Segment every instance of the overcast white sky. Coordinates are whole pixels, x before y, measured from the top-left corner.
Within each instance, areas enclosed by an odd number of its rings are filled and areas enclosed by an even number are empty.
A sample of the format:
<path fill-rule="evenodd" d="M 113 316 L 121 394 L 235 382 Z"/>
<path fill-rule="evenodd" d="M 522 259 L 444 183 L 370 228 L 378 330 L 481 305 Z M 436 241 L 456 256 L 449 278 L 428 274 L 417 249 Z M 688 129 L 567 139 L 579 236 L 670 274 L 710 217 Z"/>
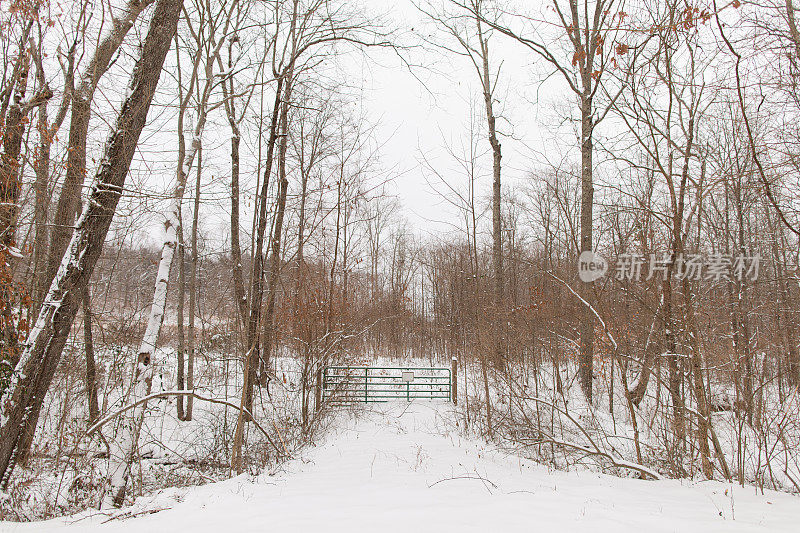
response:
<path fill-rule="evenodd" d="M 486 173 L 480 187 L 485 195 L 491 182 L 491 160 L 480 91 L 474 68 L 467 58 L 430 52 L 408 53 L 414 60 L 426 63 L 429 69 L 423 68 L 410 72 L 390 53 L 373 53 L 368 65 L 363 65 L 365 86 L 364 99 L 372 117 L 380 118 L 378 136 L 386 141 L 381 154 L 385 167 L 397 169 L 396 188 L 410 223 L 423 234 L 438 233 L 447 229 L 449 223 L 457 222 L 454 212 L 440 198 L 424 178 L 427 171 L 421 163 L 421 153 L 454 183 L 465 183 L 465 177 L 457 172 L 443 147 L 445 142 L 458 149 L 466 140 L 470 100 L 474 99 L 481 129 L 481 148 L 487 152 L 481 160 Z M 545 68 L 537 57 L 516 42 L 498 34 L 491 39 L 491 57 L 494 67 L 501 66 L 495 106 L 502 119 L 498 123 L 502 136 L 504 186 L 519 187 L 529 181 L 528 172 L 546 157 L 560 157 L 574 130 L 570 124 L 558 124 L 561 116 L 572 102 L 572 95 L 564 90 L 558 78 L 553 77 L 540 87 Z M 380 0 L 379 4 L 414 32 L 431 35 L 432 26 L 409 0 L 391 1 Z"/>

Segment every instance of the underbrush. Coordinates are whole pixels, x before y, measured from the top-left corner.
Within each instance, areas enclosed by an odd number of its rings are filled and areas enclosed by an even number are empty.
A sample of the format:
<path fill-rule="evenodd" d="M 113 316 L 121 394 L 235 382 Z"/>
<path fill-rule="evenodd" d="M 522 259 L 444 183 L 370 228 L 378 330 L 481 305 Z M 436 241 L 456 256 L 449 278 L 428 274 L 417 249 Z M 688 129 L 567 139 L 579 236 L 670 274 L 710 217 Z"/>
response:
<path fill-rule="evenodd" d="M 467 429 L 490 439 L 500 447 L 558 469 L 588 469 L 620 476 L 650 479 L 661 477 L 703 479 L 697 436 L 697 406 L 686 388 L 682 437 L 666 386 L 666 376 L 656 373 L 651 377 L 646 394 L 637 407 L 625 393 L 625 385 L 636 381 L 633 371 L 623 378 L 618 365 L 612 378 L 610 365 L 601 366 L 595 374 L 593 403 L 588 403 L 577 382 L 577 366 L 573 363 L 539 363 L 535 365 L 515 364 L 503 369 L 487 368 L 489 395 L 488 410 L 481 364 L 465 364 L 467 391 L 460 407 L 460 418 Z M 800 493 L 800 397 L 797 391 L 782 395 L 772 385 L 764 388 L 753 417 L 736 408 L 733 388 L 722 380 L 710 384 L 713 407 L 709 443 L 715 479 L 738 482 L 761 490 L 768 489 Z"/>
<path fill-rule="evenodd" d="M 67 351 L 42 411 L 31 455 L 26 464 L 18 464 L 8 485 L 0 495 L 0 520 L 24 521 L 39 520 L 72 514 L 98 506 L 104 492 L 109 450 L 108 442 L 118 432 L 119 416 L 91 435 L 87 434 L 89 414 L 79 346 L 72 346 Z M 191 421 L 177 418 L 177 396 L 168 395 L 150 401 L 139 441 L 139 454 L 132 468 L 126 506 L 140 496 L 173 487 L 185 487 L 223 480 L 231 477 L 230 460 L 241 392 L 242 374 L 239 359 L 220 352 L 200 351 L 195 359 L 195 390 L 201 397 L 228 402 L 232 405 L 208 402 L 195 397 Z M 253 475 L 278 465 L 311 441 L 322 426 L 326 409 L 310 410 L 303 425 L 301 409 L 300 363 L 292 357 L 275 358 L 268 386 L 255 388 L 253 415 L 257 423 L 248 423 L 243 438 L 243 466 L 246 473 Z M 100 377 L 100 402 L 102 415 L 115 412 L 125 404 L 124 392 L 130 383 L 131 361 L 135 360 L 134 347 L 110 345 L 96 354 Z M 160 362 L 153 381 L 152 393 L 175 390 L 176 353 L 169 349 L 160 350 L 155 359 Z"/>

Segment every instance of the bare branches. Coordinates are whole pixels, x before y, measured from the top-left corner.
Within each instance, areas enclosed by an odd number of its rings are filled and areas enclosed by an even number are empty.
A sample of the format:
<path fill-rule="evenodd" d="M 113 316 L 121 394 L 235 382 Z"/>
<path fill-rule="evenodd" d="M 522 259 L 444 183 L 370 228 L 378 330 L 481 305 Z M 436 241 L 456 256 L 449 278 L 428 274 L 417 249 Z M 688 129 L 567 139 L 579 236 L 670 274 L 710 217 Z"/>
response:
<path fill-rule="evenodd" d="M 193 390 L 172 390 L 170 391 L 162 391 L 149 394 L 143 397 L 138 398 L 133 402 L 106 414 L 87 429 L 86 435 L 90 436 L 109 422 L 140 405 L 144 404 L 153 399 L 162 398 L 172 396 L 191 396 L 196 399 L 210 403 L 222 405 L 233 408 L 246 414 L 256 427 L 279 454 L 283 455 L 287 455 L 285 447 L 280 448 L 275 444 L 270 435 L 266 430 L 252 415 L 246 408 L 223 399 L 208 397 L 202 395 Z"/>
<path fill-rule="evenodd" d="M 784 226 L 796 235 L 800 237 L 800 228 L 788 221 L 783 208 L 778 204 L 772 189 L 772 185 L 767 177 L 759 154 L 748 114 L 740 71 L 740 66 L 742 58 L 726 35 L 717 10 L 716 19 L 720 35 L 729 51 L 735 56 L 734 70 L 736 82 L 736 89 L 741 115 L 744 122 L 751 149 L 751 156 L 758 170 L 759 177 L 764 188 L 765 193 L 770 203 L 775 210 Z M 786 1 L 786 7 L 790 14 L 788 18 L 793 38 L 798 33 L 794 20 L 794 9 L 790 0 Z M 795 40 L 795 46 L 800 48 L 800 40 Z M 713 1 L 716 9 L 716 0 Z"/>

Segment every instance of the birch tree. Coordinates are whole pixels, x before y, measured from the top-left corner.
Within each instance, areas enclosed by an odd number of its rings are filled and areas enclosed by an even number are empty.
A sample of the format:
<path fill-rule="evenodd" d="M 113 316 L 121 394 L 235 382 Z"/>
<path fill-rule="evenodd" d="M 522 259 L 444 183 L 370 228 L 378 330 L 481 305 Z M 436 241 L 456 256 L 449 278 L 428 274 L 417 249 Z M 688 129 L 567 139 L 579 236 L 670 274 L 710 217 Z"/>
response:
<path fill-rule="evenodd" d="M 197 107 L 197 117 L 190 146 L 183 162 L 179 167 L 177 182 L 164 225 L 165 234 L 157 270 L 152 302 L 146 328 L 139 347 L 134 379 L 130 395 L 133 403 L 149 395 L 151 386 L 155 351 L 166 309 L 168 286 L 171 268 L 177 245 L 180 228 L 180 212 L 187 179 L 195 158 L 201 147 L 201 138 L 207 119 L 209 108 L 209 99 L 216 84 L 214 69 L 220 49 L 224 44 L 228 22 L 227 11 L 224 7 L 216 14 L 222 26 L 217 27 L 211 11 L 207 12 L 207 23 L 196 29 L 189 22 L 188 27 L 197 46 L 197 55 L 204 60 L 204 86 L 200 92 Z M 109 488 L 103 503 L 106 507 L 112 504 L 118 506 L 123 503 L 129 474 L 138 446 L 138 440 L 148 402 L 141 402 L 121 424 L 119 434 L 112 442 L 109 469 Z M 191 419 L 191 404 L 187 402 L 186 418 Z M 218 31 L 222 37 L 218 39 L 214 35 Z M 187 374 L 187 386 L 191 380 L 191 376 Z M 209 3 L 202 7 L 211 8 Z"/>

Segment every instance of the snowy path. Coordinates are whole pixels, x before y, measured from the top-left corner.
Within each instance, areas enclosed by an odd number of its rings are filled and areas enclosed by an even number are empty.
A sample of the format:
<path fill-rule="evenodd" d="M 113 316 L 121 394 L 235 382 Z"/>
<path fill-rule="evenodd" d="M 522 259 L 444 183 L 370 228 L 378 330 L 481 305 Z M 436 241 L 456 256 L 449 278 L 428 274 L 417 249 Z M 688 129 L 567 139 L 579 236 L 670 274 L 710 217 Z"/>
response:
<path fill-rule="evenodd" d="M 102 523 L 108 517 L 88 514 L 36 524 L 0 523 L 0 531 L 19 532 L 83 531 L 206 532 L 272 531 L 279 532 L 456 532 L 578 531 L 582 533 L 635 531 L 639 532 L 800 531 L 800 498 L 780 493 L 755 494 L 754 489 L 717 483 L 653 482 L 617 478 L 590 473 L 549 472 L 545 467 L 497 452 L 481 442 L 463 439 L 453 431 L 448 404 L 397 404 L 350 418 L 343 414 L 337 434 L 330 432 L 322 446 L 308 449 L 273 476 L 263 476 L 253 484 L 243 477 L 192 489 L 178 489 L 139 499 L 130 512 L 169 508 L 159 512 Z"/>

